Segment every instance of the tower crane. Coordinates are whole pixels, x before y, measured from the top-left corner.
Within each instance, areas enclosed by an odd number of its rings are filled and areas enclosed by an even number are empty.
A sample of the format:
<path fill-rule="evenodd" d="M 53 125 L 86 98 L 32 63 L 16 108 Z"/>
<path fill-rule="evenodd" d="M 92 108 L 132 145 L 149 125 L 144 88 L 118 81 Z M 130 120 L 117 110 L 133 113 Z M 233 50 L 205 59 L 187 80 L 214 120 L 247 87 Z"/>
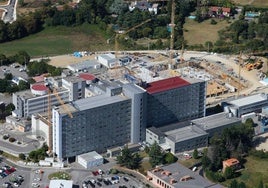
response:
<path fill-rule="evenodd" d="M 170 26 L 171 30 L 170 41 L 170 49 L 169 60 L 170 68 L 173 68 L 173 64 L 172 61 L 174 54 L 174 41 L 175 29 L 174 31 L 175 27 L 175 0 L 172 0 L 171 9 L 171 21 Z"/>
<path fill-rule="evenodd" d="M 120 33 L 118 32 L 116 32 L 115 37 L 115 57 L 117 60 L 118 56 L 119 46 L 118 40 L 119 36 L 122 36 L 132 31 L 148 22 L 152 20 L 150 19 L 148 19 L 139 24 L 130 28 L 127 30 Z M 118 63 L 117 61 L 117 66 L 119 66 Z"/>

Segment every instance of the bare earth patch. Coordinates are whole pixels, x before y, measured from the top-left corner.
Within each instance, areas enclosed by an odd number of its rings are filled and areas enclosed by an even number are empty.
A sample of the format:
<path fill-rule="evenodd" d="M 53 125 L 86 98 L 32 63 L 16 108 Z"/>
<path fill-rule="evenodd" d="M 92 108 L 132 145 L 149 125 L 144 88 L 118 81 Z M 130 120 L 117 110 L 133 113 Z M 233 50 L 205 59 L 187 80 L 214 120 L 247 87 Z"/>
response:
<path fill-rule="evenodd" d="M 50 61 L 47 63 L 56 67 L 60 67 L 65 68 L 69 65 L 74 64 L 78 64 L 76 63 L 82 62 L 86 60 L 91 60 L 95 58 L 95 55 L 80 57 L 81 58 L 77 57 L 74 57 L 74 56 L 70 54 L 71 55 L 63 55 L 51 57 L 49 57 Z"/>

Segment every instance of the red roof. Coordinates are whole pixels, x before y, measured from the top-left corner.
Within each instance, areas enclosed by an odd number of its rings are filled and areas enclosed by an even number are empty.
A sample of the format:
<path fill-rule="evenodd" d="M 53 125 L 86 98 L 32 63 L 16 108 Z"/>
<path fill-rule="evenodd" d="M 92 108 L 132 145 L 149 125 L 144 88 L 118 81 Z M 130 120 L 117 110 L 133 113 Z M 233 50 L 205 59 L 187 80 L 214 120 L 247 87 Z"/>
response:
<path fill-rule="evenodd" d="M 221 10 L 222 8 L 223 13 L 224 12 L 230 13 L 231 11 L 231 9 L 226 7 L 210 7 L 210 10 L 214 12 L 218 12 L 220 8 Z"/>
<path fill-rule="evenodd" d="M 162 80 L 149 83 L 147 88 L 146 89 L 149 94 L 152 94 L 160 92 L 177 88 L 185 86 L 190 85 L 190 83 L 179 77 L 174 77 L 170 78 Z"/>
<path fill-rule="evenodd" d="M 44 91 L 48 89 L 45 85 L 41 84 L 34 84 L 34 86 L 33 84 L 31 88 L 38 91 Z"/>
<path fill-rule="evenodd" d="M 79 77 L 85 80 L 94 80 L 95 78 L 95 76 L 91 74 L 87 73 L 82 73 L 78 75 L 80 76 Z"/>

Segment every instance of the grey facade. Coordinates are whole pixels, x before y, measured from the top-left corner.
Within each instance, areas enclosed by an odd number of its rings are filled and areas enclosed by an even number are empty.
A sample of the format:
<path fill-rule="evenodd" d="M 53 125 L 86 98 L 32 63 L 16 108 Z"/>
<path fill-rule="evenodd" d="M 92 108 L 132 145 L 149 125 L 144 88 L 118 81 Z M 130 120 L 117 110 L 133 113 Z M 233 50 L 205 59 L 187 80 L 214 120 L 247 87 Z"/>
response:
<path fill-rule="evenodd" d="M 131 98 L 131 143 L 137 143 L 145 140 L 145 136 L 147 121 L 147 94 L 145 90 L 133 84 L 125 84 L 123 87 L 123 93 L 127 96 Z"/>
<path fill-rule="evenodd" d="M 123 96 L 113 96 L 101 95 L 99 96 L 83 99 L 74 102 L 73 118 L 70 118 L 66 113 L 62 113 L 60 109 L 53 109 L 53 136 L 54 134 L 53 144 L 54 150 L 59 158 L 73 157 L 94 150 L 98 152 L 103 152 L 110 148 L 118 146 L 122 146 L 130 141 L 131 133 L 131 99 Z"/>
<path fill-rule="evenodd" d="M 193 125 L 195 125 L 199 127 L 205 131 L 209 134 L 209 137 L 211 137 L 216 134 L 221 134 L 224 129 L 230 127 L 237 125 L 238 125 L 241 123 L 241 119 L 236 117 L 231 116 L 231 114 L 229 113 L 223 112 L 221 113 L 220 113 L 193 120 L 191 121 Z"/>
<path fill-rule="evenodd" d="M 85 93 L 86 81 L 80 78 L 75 76 L 70 76 L 72 77 L 66 77 L 62 79 L 62 86 L 69 90 L 69 101 L 74 101 L 80 99 L 85 98 Z"/>
<path fill-rule="evenodd" d="M 206 87 L 206 83 L 203 81 L 191 80 L 188 85 L 183 86 L 179 86 L 175 88 L 153 93 L 148 93 L 148 114 L 147 127 L 153 126 L 158 127 L 171 123 L 193 119 L 205 116 L 205 107 Z M 169 80 L 166 81 L 169 82 Z"/>
<path fill-rule="evenodd" d="M 30 90 L 25 90 L 27 91 L 16 92 L 18 93 L 13 93 L 13 103 L 15 107 L 14 111 L 19 118 L 24 117 L 30 117 L 32 114 L 37 113 L 41 113 L 48 112 L 48 94 L 44 95 L 38 96 L 33 95 Z M 67 90 L 59 90 L 58 93 L 62 100 L 66 102 L 69 101 L 69 91 Z M 56 94 L 50 94 L 50 100 L 51 106 L 57 105 L 61 104 L 60 103 L 55 95 Z"/>
<path fill-rule="evenodd" d="M 177 153 L 196 149 L 197 148 L 206 147 L 208 144 L 208 138 L 213 136 L 215 134 L 222 134 L 223 129 L 232 127 L 241 123 L 241 119 L 236 117 L 229 116 L 229 113 L 222 112 L 217 114 L 200 118 L 194 120 L 177 123 L 172 124 L 164 126 L 158 128 L 152 127 L 146 129 L 146 142 L 150 144 L 156 142 L 165 150 L 169 150 L 173 153 Z"/>
<path fill-rule="evenodd" d="M 180 152 L 193 150 L 197 148 L 206 147 L 208 144 L 208 133 L 207 133 L 199 127 L 193 125 L 191 126 L 184 127 L 179 129 L 166 132 L 164 133 L 167 135 L 166 138 L 166 142 L 170 147 L 170 151 L 175 154 Z"/>
<path fill-rule="evenodd" d="M 263 107 L 267 107 L 268 105 L 268 98 L 267 94 L 261 93 L 263 94 L 258 94 L 245 97 L 234 100 L 227 102 L 225 102 L 221 105 L 224 107 L 224 111 L 227 112 L 231 113 L 236 117 L 241 117 L 241 115 L 246 114 L 253 112 L 258 112 L 260 113 Z"/>

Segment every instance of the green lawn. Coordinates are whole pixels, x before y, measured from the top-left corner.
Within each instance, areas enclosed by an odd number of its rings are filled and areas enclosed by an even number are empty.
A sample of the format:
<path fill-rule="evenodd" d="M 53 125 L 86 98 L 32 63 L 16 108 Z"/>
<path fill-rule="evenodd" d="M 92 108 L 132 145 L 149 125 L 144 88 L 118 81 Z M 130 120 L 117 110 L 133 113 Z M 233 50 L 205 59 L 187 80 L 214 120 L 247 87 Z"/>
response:
<path fill-rule="evenodd" d="M 246 158 L 247 160 L 247 161 L 245 165 L 245 169 L 241 171 L 241 176 L 235 179 L 239 182 L 243 181 L 247 186 L 247 188 L 256 188 L 261 179 L 262 179 L 265 185 L 268 185 L 268 159 L 258 159 L 250 156 Z M 225 182 L 224 181 L 224 185 L 228 185 L 233 180 L 229 180 Z"/>
<path fill-rule="evenodd" d="M 200 44 L 204 45 L 206 43 L 204 42 L 210 41 L 214 43 L 218 38 L 218 31 L 229 26 L 229 24 L 226 20 L 222 20 L 216 19 L 214 20 L 218 23 L 215 25 L 210 24 L 211 20 L 211 19 L 206 20 L 200 23 L 197 22 L 191 19 L 187 18 L 186 21 L 186 23 L 184 25 L 184 37 L 187 42 L 187 44 L 191 45 Z"/>
<path fill-rule="evenodd" d="M 36 34 L 26 37 L 22 39 L 10 42 L 0 44 L 0 54 L 11 55 L 16 54 L 18 51 L 23 50 L 30 54 L 30 56 L 38 56 L 55 55 L 71 53 L 75 51 L 91 51 L 112 49 L 112 47 L 106 44 L 106 40 L 109 36 L 106 36 L 105 32 L 101 30 L 95 25 L 84 24 L 76 27 L 63 27 L 65 26 L 50 27 L 46 28 L 42 31 Z"/>
<path fill-rule="evenodd" d="M 70 180 L 71 178 L 70 174 L 66 172 L 57 172 L 50 174 L 48 177 L 49 180 L 55 179 L 59 179 Z"/>
<path fill-rule="evenodd" d="M 251 0 L 253 1 L 249 0 L 234 0 L 234 3 L 241 5 L 251 5 L 257 7 L 262 7 L 260 8 L 267 7 L 268 7 L 268 1 L 266 0 Z"/>

